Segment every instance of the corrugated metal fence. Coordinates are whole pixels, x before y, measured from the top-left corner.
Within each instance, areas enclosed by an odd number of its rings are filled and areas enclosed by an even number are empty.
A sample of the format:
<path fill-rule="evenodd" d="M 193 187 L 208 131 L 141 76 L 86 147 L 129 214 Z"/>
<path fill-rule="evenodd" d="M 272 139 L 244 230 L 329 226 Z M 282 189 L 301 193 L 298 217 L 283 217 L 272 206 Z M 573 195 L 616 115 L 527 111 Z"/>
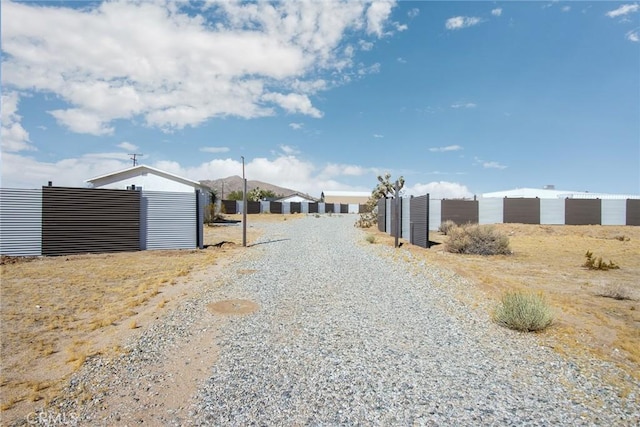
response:
<path fill-rule="evenodd" d="M 42 189 L 7 189 L 1 188 L 0 193 L 0 254 L 18 256 L 36 256 L 42 254 Z"/>
<path fill-rule="evenodd" d="M 170 249 L 193 248 L 197 247 L 196 222 L 196 193 L 190 193 L 143 191 L 141 205 L 140 249 L 144 250 L 151 249 Z"/>

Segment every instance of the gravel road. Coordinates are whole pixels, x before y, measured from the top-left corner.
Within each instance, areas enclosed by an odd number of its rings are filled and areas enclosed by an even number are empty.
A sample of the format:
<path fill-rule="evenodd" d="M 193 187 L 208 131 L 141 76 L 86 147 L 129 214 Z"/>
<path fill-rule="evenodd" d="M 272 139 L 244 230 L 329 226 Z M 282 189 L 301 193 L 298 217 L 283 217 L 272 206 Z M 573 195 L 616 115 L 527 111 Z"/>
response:
<path fill-rule="evenodd" d="M 612 366 L 596 360 L 576 362 L 563 358 L 544 345 L 538 335 L 516 333 L 491 323 L 485 303 L 465 304 L 462 296 L 469 285 L 462 278 L 411 257 L 408 251 L 365 242 L 366 233 L 353 227 L 354 215 L 311 216 L 300 219 L 258 225 L 265 232 L 257 243 L 240 254 L 221 276 L 208 272 L 190 279 L 199 290 L 147 327 L 135 342 L 127 344 L 128 352 L 114 360 L 96 355 L 71 380 L 67 396 L 54 401 L 49 410 L 56 414 L 72 414 L 75 425 L 268 426 L 310 425 L 315 426 L 357 425 L 554 426 L 640 426 L 640 383 L 619 391 L 609 380 L 621 373 Z M 257 312 L 240 315 L 210 313 L 211 303 L 239 299 L 248 300 L 259 305 Z"/>
<path fill-rule="evenodd" d="M 464 283 L 441 283 L 428 265 L 411 265 L 394 259 L 393 248 L 365 243 L 363 232 L 353 227 L 354 216 L 309 216 L 303 219 L 272 224 L 253 250 L 257 255 L 243 260 L 238 268 L 254 272 L 237 276 L 212 297 L 219 299 L 244 298 L 258 303 L 261 309 L 253 314 L 234 317 L 225 324 L 219 339 L 220 355 L 191 412 L 189 424 L 204 425 L 639 425 L 638 387 L 624 401 L 615 390 L 595 374 L 583 370 L 539 344 L 537 336 L 516 333 L 492 324 L 484 310 L 473 310 L 461 304 L 453 295 L 464 290 Z"/>

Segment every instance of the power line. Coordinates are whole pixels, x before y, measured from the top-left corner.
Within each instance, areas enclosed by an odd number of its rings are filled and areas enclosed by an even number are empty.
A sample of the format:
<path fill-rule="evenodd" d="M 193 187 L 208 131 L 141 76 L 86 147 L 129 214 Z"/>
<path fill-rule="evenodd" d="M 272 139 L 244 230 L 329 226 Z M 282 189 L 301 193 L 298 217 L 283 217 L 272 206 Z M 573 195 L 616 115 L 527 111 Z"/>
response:
<path fill-rule="evenodd" d="M 141 153 L 130 153 L 127 155 L 131 156 L 130 159 L 132 160 L 134 168 L 136 165 L 137 167 L 138 162 L 137 160 L 137 156 L 143 156 L 143 154 Z"/>

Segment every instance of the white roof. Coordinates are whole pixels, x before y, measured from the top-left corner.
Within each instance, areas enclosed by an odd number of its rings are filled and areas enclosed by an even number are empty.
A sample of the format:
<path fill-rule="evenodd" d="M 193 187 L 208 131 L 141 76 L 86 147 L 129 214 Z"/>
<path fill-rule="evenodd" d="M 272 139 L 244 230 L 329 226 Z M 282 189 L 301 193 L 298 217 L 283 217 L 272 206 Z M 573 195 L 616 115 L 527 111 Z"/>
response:
<path fill-rule="evenodd" d="M 325 190 L 327 191 L 323 191 L 324 198 L 325 197 L 369 197 L 371 196 L 371 192 L 354 191 L 343 191 Z"/>
<path fill-rule="evenodd" d="M 92 178 L 85 181 L 93 184 L 106 178 L 116 179 L 120 176 L 125 178 L 135 174 L 136 175 L 145 173 L 149 173 L 163 177 L 183 184 L 192 186 L 195 188 L 208 188 L 198 182 L 155 168 L 145 165 L 138 165 L 133 167 L 103 175 Z"/>
<path fill-rule="evenodd" d="M 640 195 L 619 194 L 597 193 L 592 193 L 584 191 L 577 191 L 531 188 L 520 188 L 516 189 L 486 193 L 482 193 L 482 198 L 529 198 L 552 199 L 562 199 L 566 198 L 579 199 L 639 199 Z"/>

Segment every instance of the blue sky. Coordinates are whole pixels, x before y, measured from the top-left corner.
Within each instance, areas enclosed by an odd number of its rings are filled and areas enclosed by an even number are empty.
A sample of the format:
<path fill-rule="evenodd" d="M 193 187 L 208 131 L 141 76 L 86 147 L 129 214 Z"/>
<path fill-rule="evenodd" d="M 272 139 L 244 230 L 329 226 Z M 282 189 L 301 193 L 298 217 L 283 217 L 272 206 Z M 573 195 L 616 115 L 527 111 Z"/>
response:
<path fill-rule="evenodd" d="M 2 2 L 2 187 L 38 187 L 51 180 L 57 185 L 84 186 L 86 179 L 130 166 L 129 153 L 144 153 L 139 161 L 198 181 L 241 174 L 241 156 L 245 157 L 247 178 L 263 180 L 318 196 L 322 190 L 370 190 L 382 172 L 405 176 L 407 193 L 447 197 L 468 197 L 485 192 L 550 184 L 564 190 L 640 194 L 640 5 L 636 2 L 301 2 L 239 3 L 225 2 Z"/>

